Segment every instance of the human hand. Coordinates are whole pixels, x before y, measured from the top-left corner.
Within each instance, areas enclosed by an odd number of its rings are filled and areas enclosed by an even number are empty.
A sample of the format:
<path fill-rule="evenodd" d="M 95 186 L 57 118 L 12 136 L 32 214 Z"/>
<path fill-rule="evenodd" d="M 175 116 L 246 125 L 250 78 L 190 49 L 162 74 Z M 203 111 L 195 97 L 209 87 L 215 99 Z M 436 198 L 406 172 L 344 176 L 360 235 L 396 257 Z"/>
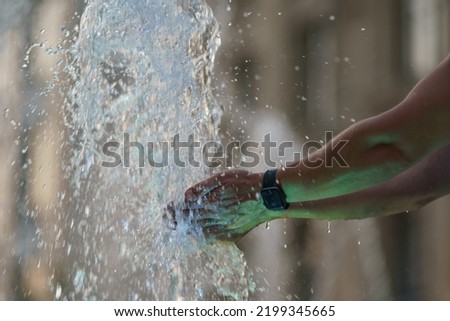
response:
<path fill-rule="evenodd" d="M 194 185 L 185 191 L 185 204 L 201 204 L 205 207 L 214 207 L 229 208 L 244 202 L 258 199 L 262 184 L 262 180 L 263 174 L 254 174 L 248 171 L 233 169 L 215 175 L 205 180 Z"/>
<path fill-rule="evenodd" d="M 241 170 L 229 170 L 213 176 L 189 188 L 185 193 L 185 202 L 176 206 L 172 203 L 168 205 L 167 212 L 169 215 L 172 228 L 176 228 L 175 212 L 180 211 L 186 217 L 191 215 L 191 221 L 200 225 L 206 235 L 213 235 L 219 239 L 236 240 L 240 238 L 256 226 L 266 221 L 273 219 L 274 212 L 267 210 L 259 196 L 259 192 L 261 188 L 263 174 L 253 174 L 247 171 Z"/>

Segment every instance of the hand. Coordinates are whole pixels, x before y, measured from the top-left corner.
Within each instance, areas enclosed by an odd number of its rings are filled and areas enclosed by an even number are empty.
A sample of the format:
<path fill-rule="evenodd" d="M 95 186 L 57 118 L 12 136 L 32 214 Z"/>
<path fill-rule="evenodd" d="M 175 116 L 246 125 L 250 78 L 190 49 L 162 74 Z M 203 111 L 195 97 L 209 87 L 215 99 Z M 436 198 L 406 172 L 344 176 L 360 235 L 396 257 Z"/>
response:
<path fill-rule="evenodd" d="M 228 208 L 250 200 L 257 200 L 262 186 L 262 180 L 263 174 L 256 174 L 243 170 L 229 170 L 215 175 L 189 188 L 185 193 L 185 204 L 201 203 L 205 207 L 215 207 Z"/>
<path fill-rule="evenodd" d="M 177 229 L 178 223 L 176 219 L 177 213 L 181 213 L 183 218 L 187 220 L 191 224 L 199 226 L 203 231 L 206 236 L 211 236 L 221 240 L 236 241 L 238 240 L 251 230 L 260 224 L 274 219 L 273 212 L 266 209 L 261 200 L 249 200 L 237 205 L 230 206 L 226 208 L 209 208 L 193 205 L 189 205 L 185 203 L 176 205 L 171 202 L 167 207 L 164 216 L 171 229 Z"/>
<path fill-rule="evenodd" d="M 167 211 L 171 218 L 170 220 L 172 228 L 176 228 L 175 212 L 180 211 L 186 217 L 191 216 L 191 221 L 195 224 L 199 224 L 205 234 L 214 236 L 220 239 L 237 240 L 259 224 L 274 218 L 274 212 L 266 209 L 259 195 L 261 187 L 263 174 L 253 174 L 249 172 L 241 170 L 229 170 L 211 177 L 191 187 L 186 191 L 184 204 L 176 206 L 172 203 L 168 205 Z"/>

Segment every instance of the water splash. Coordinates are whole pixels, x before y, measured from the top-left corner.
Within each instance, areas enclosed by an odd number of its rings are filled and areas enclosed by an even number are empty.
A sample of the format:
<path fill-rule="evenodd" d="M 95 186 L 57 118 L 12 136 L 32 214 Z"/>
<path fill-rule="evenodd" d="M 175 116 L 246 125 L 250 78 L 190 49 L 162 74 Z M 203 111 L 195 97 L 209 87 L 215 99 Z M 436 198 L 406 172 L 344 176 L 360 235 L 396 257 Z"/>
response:
<path fill-rule="evenodd" d="M 129 134 L 131 139 L 145 145 L 149 142 L 171 142 L 177 133 L 182 140 L 192 134 L 201 144 L 217 138 L 216 125 L 221 114 L 211 94 L 210 76 L 215 53 L 219 45 L 218 25 L 209 7 L 201 0 L 118 0 L 107 1 L 93 0 L 88 3 L 81 20 L 78 39 L 71 55 L 74 59 L 71 72 L 74 83 L 70 96 L 70 125 L 73 149 L 70 180 L 72 191 L 69 219 L 71 228 L 68 246 L 71 266 L 68 284 L 58 296 L 68 299 L 162 300 L 231 299 L 241 300 L 247 298 L 253 287 L 242 253 L 231 243 L 210 243 L 204 239 L 201 232 L 193 232 L 182 226 L 176 232 L 170 231 L 161 219 L 165 205 L 172 200 L 181 201 L 184 189 L 211 174 L 207 168 L 178 167 L 173 164 L 159 168 L 148 166 L 138 168 L 139 150 L 130 147 L 130 167 L 101 167 L 103 144 L 110 141 L 122 142 L 124 133 Z M 160 157 L 163 150 L 156 143 L 152 152 Z M 201 159 L 200 150 L 196 150 L 197 159 Z M 169 160 L 175 156 L 170 148 Z"/>

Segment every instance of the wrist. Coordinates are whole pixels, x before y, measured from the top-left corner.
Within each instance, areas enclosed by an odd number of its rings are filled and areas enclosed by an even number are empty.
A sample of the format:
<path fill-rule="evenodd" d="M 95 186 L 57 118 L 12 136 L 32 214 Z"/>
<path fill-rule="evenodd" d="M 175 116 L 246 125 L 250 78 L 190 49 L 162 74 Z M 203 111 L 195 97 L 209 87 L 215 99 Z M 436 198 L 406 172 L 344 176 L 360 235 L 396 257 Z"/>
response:
<path fill-rule="evenodd" d="M 268 210 L 273 211 L 283 211 L 287 210 L 290 204 L 287 202 L 287 198 L 282 186 L 277 178 L 278 169 L 272 169 L 265 172 L 263 176 L 261 192 L 261 196 L 264 205 Z"/>
<path fill-rule="evenodd" d="M 264 173 L 256 173 L 248 172 L 248 175 L 246 179 L 246 183 L 247 187 L 246 188 L 248 192 L 248 196 L 249 200 L 259 200 L 260 198 L 260 193 L 262 185 L 263 177 Z"/>
<path fill-rule="evenodd" d="M 296 167 L 288 167 L 290 168 L 285 168 L 277 170 L 276 177 L 277 182 L 281 185 L 286 195 L 287 202 L 294 202 L 301 201 L 303 196 L 305 196 L 306 191 L 303 186 L 301 179 L 300 170 Z"/>

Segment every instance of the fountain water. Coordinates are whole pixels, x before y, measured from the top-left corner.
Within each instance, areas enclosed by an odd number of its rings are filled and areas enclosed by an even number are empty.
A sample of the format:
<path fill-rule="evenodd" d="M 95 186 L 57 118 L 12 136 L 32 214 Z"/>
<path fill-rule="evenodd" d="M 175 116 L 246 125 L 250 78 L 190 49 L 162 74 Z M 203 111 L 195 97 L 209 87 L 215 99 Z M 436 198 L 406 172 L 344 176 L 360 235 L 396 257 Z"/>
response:
<path fill-rule="evenodd" d="M 105 160 L 102 150 L 104 143 L 115 141 L 122 145 L 125 132 L 134 141 L 142 143 L 153 142 L 153 160 L 161 160 L 165 152 L 163 142 L 171 142 L 176 134 L 185 141 L 191 133 L 201 143 L 217 139 L 216 124 L 220 117 L 219 109 L 211 94 L 210 77 L 215 54 L 220 42 L 218 26 L 209 7 L 201 0 L 113 0 L 109 1 L 93 0 L 88 3 L 81 20 L 78 39 L 70 55 L 75 58 L 68 69 L 74 81 L 73 87 L 68 96 L 72 150 L 71 163 L 66 170 L 70 175 L 71 193 L 69 214 L 65 218 L 70 229 L 69 238 L 66 248 L 70 263 L 68 284 L 55 286 L 59 298 L 68 299 L 165 300 L 228 299 L 245 300 L 254 287 L 242 254 L 233 243 L 205 241 L 201 232 L 190 230 L 181 223 L 177 231 L 171 231 L 162 220 L 163 209 L 170 200 L 181 201 L 185 188 L 211 173 L 206 166 L 197 168 L 176 166 L 172 161 L 175 153 L 170 147 L 168 153 L 169 165 L 160 167 L 139 166 L 139 148 L 129 147 L 130 166 L 104 167 L 100 164 Z M 201 149 L 195 149 L 195 158 L 200 161 Z M 180 150 L 180 157 L 187 160 L 187 151 Z"/>

